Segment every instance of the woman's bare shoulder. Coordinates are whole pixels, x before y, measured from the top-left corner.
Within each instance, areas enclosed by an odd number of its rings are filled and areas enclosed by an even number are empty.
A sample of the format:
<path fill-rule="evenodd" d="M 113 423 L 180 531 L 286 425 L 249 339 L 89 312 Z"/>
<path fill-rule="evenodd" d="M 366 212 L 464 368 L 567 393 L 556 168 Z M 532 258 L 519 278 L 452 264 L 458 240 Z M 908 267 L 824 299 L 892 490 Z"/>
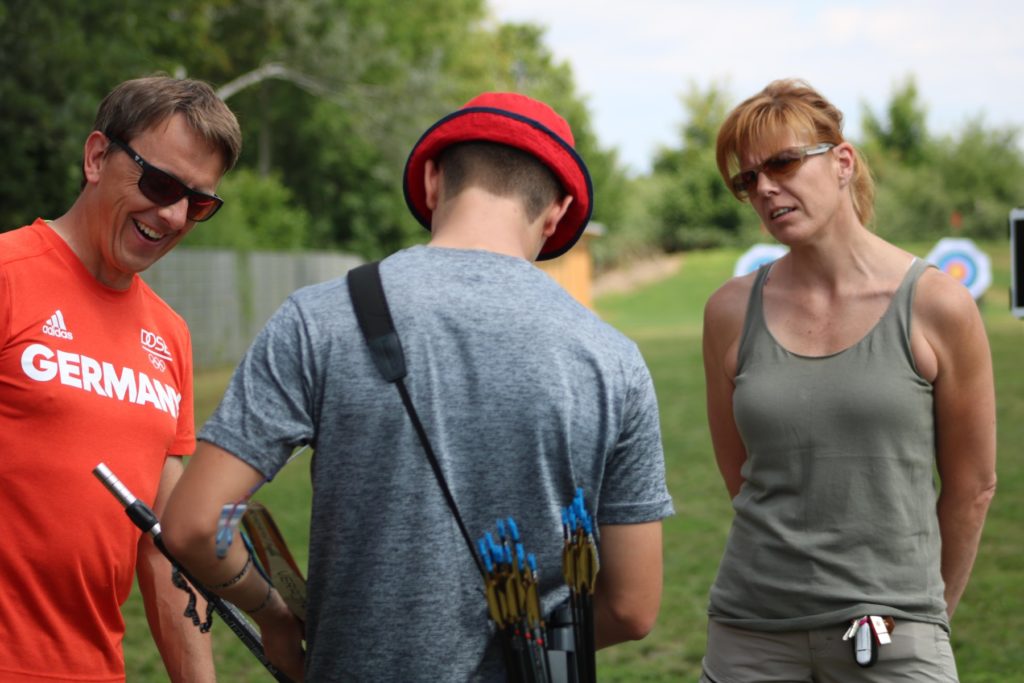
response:
<path fill-rule="evenodd" d="M 705 332 L 738 333 L 745 315 L 751 291 L 756 277 L 756 272 L 750 274 L 734 277 L 727 281 L 711 294 L 705 306 L 704 316 Z"/>

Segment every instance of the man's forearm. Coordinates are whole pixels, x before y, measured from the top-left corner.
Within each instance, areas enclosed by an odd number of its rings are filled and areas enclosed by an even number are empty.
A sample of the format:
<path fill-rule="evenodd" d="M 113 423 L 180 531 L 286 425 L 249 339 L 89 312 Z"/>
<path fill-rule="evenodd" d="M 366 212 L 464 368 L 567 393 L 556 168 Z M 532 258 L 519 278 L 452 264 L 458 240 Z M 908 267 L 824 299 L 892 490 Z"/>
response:
<path fill-rule="evenodd" d="M 138 580 L 151 632 L 172 683 L 213 683 L 216 679 L 212 655 L 211 639 L 209 633 L 202 633 L 184 614 L 189 596 L 171 583 L 172 568 L 170 563 L 155 547 L 147 536 L 140 540 L 138 568 Z M 196 609 L 201 618 L 205 615 L 206 603 L 197 593 Z"/>

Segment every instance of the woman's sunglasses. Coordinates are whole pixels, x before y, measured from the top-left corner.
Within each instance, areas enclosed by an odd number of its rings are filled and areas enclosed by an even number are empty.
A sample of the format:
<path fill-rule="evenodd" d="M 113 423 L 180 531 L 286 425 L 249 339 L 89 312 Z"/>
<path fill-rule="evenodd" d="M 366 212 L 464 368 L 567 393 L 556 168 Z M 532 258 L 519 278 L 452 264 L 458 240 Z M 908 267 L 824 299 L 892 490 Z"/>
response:
<path fill-rule="evenodd" d="M 742 171 L 731 178 L 731 187 L 734 194 L 740 199 L 747 199 L 751 190 L 756 186 L 758 175 L 764 173 L 772 178 L 785 177 L 794 173 L 808 157 L 822 154 L 836 146 L 831 143 L 820 143 L 812 146 L 797 147 L 784 150 L 770 157 L 751 169 Z"/>
<path fill-rule="evenodd" d="M 125 151 L 142 169 L 138 182 L 139 189 L 146 198 L 160 206 L 166 206 L 176 203 L 183 197 L 188 196 L 187 218 L 192 221 L 204 221 L 210 219 L 223 204 L 223 200 L 217 196 L 194 190 L 170 174 L 150 164 L 126 143 L 111 137 L 110 141 Z"/>

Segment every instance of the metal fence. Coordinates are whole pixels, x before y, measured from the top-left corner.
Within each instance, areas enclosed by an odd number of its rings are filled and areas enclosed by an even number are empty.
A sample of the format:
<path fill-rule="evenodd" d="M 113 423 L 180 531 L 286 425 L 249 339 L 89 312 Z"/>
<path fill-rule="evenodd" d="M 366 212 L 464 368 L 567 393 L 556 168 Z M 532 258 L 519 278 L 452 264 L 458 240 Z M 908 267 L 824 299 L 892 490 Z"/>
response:
<path fill-rule="evenodd" d="M 232 366 L 237 363 L 256 334 L 290 293 L 301 287 L 339 277 L 363 261 L 359 257 L 329 252 L 240 252 L 231 250 L 178 247 L 142 274 L 143 279 L 188 322 L 192 336 L 195 368 Z"/>

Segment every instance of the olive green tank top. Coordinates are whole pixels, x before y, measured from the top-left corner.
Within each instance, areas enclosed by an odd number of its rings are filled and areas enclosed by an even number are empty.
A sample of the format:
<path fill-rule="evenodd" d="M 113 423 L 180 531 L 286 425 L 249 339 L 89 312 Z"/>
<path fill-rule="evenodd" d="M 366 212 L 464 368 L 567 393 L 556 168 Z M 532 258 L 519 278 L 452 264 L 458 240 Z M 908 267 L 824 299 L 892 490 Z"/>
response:
<path fill-rule="evenodd" d="M 912 263 L 882 318 L 861 340 L 842 351 L 823 357 L 800 356 L 783 348 L 765 327 L 761 293 L 771 264 L 760 268 L 752 289 L 740 343 L 733 405 L 736 422 L 748 454 L 741 472 L 745 481 L 733 502 L 735 514 L 718 574 L 710 593 L 709 615 L 725 623 L 759 631 L 803 630 L 837 624 L 867 613 L 948 625 L 940 567 L 940 546 L 933 467 L 935 456 L 932 385 L 917 373 L 910 345 L 911 310 L 916 283 L 928 265 L 919 259 Z"/>

